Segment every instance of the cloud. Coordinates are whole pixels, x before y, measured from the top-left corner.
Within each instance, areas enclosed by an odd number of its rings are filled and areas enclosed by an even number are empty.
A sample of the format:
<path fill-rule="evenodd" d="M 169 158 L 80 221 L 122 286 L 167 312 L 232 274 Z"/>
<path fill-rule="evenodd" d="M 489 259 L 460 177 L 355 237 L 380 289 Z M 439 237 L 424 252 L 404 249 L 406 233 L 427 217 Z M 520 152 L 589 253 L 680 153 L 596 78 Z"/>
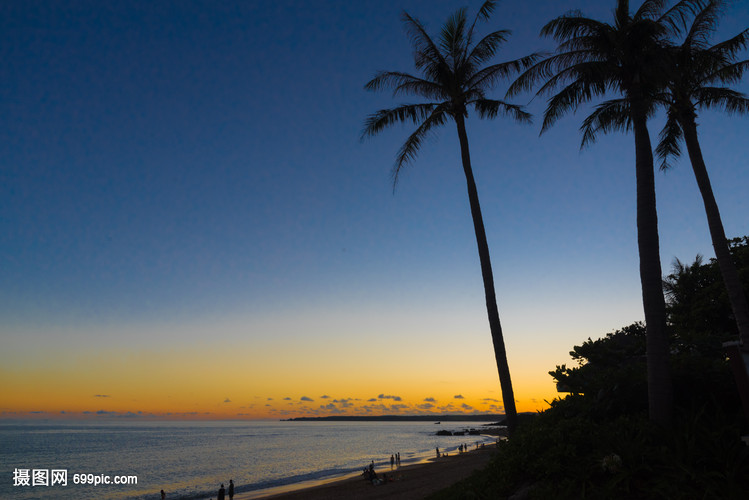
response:
<path fill-rule="evenodd" d="M 113 415 L 117 413 L 118 412 L 110 411 L 100 410 L 95 413 L 98 415 Z"/>
<path fill-rule="evenodd" d="M 322 399 L 330 399 L 330 396 L 328 395 L 323 395 L 319 397 Z"/>
<path fill-rule="evenodd" d="M 375 402 L 378 400 L 375 398 L 371 398 L 366 401 L 368 402 Z"/>
<path fill-rule="evenodd" d="M 434 404 L 430 403 L 422 403 L 424 404 L 417 405 L 416 408 L 423 410 L 430 410 L 434 408 L 435 406 Z"/>
<path fill-rule="evenodd" d="M 108 398 L 111 396 L 107 394 L 97 394 L 93 396 L 96 398 Z"/>
<path fill-rule="evenodd" d="M 119 417 L 124 418 L 137 418 L 141 416 L 140 413 L 142 412 L 135 413 L 131 411 L 126 411 L 128 412 L 119 415 Z"/>
<path fill-rule="evenodd" d="M 379 396 L 378 394 L 378 399 L 391 399 L 395 401 L 402 401 L 402 398 L 399 396 L 390 395 L 380 394 Z"/>
<path fill-rule="evenodd" d="M 482 401 L 498 403 L 500 402 L 499 400 L 492 398 L 483 398 Z"/>
<path fill-rule="evenodd" d="M 424 399 L 425 402 L 434 403 L 438 402 L 437 401 L 436 399 L 432 397 L 429 397 Z"/>
<path fill-rule="evenodd" d="M 286 397 L 282 399 L 285 401 L 290 401 L 293 399 L 289 397 Z"/>
<path fill-rule="evenodd" d="M 313 402 L 314 400 L 306 396 L 304 396 L 300 398 L 300 401 Z"/>
<path fill-rule="evenodd" d="M 222 402 L 227 403 L 231 403 L 231 400 L 228 398 L 227 398 Z"/>
<path fill-rule="evenodd" d="M 331 403 L 330 403 L 326 405 L 320 405 L 320 409 L 325 410 L 329 413 L 342 413 L 343 411 L 335 406 L 335 404 Z"/>
<path fill-rule="evenodd" d="M 274 399 L 269 397 L 265 399 L 268 401 L 273 401 Z"/>
<path fill-rule="evenodd" d="M 464 399 L 464 396 L 460 394 L 458 394 L 454 396 L 454 399 Z"/>
<path fill-rule="evenodd" d="M 473 410 L 475 409 L 471 406 L 465 403 L 463 403 L 462 405 L 461 403 L 461 407 L 466 410 Z"/>

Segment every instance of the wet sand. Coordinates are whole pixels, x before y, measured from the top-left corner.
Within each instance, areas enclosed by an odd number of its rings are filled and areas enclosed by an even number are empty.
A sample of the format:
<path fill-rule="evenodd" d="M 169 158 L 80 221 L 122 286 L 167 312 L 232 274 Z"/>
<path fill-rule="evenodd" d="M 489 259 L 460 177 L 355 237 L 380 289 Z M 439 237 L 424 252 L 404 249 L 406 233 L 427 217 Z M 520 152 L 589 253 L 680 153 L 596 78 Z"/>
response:
<path fill-rule="evenodd" d="M 249 494 L 236 494 L 234 500 L 262 499 L 285 500 L 365 500 L 384 499 L 407 500 L 420 499 L 449 486 L 471 475 L 471 473 L 484 467 L 496 450 L 495 445 L 488 445 L 484 448 L 464 453 L 455 453 L 423 463 L 403 466 L 392 471 L 389 466 L 377 468 L 378 478 L 384 473 L 392 475 L 395 480 L 374 486 L 360 475 L 304 489 L 260 496 Z"/>

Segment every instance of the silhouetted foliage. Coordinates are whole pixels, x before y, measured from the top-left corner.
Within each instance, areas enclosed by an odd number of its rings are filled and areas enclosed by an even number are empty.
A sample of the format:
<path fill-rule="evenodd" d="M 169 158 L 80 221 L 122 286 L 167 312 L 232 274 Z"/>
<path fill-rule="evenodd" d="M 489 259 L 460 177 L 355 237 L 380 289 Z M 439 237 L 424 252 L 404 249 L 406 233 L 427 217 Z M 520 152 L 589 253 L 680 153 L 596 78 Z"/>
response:
<path fill-rule="evenodd" d="M 691 165 L 702 197 L 712 241 L 724 285 L 728 292 L 729 303 L 741 338 L 745 346 L 749 346 L 749 304 L 735 266 L 732 262 L 718 205 L 714 195 L 698 138 L 697 111 L 701 109 L 717 109 L 732 114 L 749 112 L 749 101 L 744 94 L 730 88 L 730 84 L 739 82 L 749 66 L 749 60 L 737 61 L 737 55 L 749 45 L 749 28 L 735 36 L 718 44 L 711 44 L 710 39 L 717 28 L 724 2 L 720 0 L 711 0 L 703 5 L 694 17 L 681 45 L 668 48 L 663 71 L 667 81 L 664 89 L 657 94 L 656 101 L 666 106 L 667 122 L 660 134 L 660 139 L 656 152 L 661 159 L 661 169 L 669 168 L 669 158 L 680 156 L 682 139 L 686 145 Z"/>
<path fill-rule="evenodd" d="M 596 98 L 608 99 L 598 105 L 582 124 L 582 145 L 592 144 L 599 132 L 633 131 L 635 146 L 637 231 L 641 286 L 647 335 L 648 399 L 650 418 L 664 425 L 671 419 L 673 409 L 672 382 L 669 370 L 665 304 L 661 285 L 662 273 L 660 260 L 653 155 L 647 123 L 655 108 L 655 97 L 665 84 L 662 65 L 669 37 L 678 33 L 685 16 L 695 8 L 697 1 L 682 0 L 669 10 L 664 0 L 645 0 L 634 13 L 630 12 L 630 1 L 616 0 L 611 23 L 585 17 L 580 11 L 571 11 L 550 21 L 542 28 L 541 35 L 554 38 L 558 45 L 555 52 L 526 71 L 513 83 L 508 91 L 510 95 L 531 89 L 541 82 L 537 95 L 551 95 L 544 113 L 543 133 L 563 116 Z M 612 91 L 620 97 L 610 99 Z"/>

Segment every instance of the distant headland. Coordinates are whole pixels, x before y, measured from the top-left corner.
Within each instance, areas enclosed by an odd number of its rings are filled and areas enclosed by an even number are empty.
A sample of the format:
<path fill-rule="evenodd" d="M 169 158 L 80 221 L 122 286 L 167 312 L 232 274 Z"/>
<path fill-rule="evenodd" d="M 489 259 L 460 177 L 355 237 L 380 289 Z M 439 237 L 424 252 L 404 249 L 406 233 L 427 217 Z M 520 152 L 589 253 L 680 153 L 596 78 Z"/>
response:
<path fill-rule="evenodd" d="M 503 414 L 473 414 L 459 415 L 451 414 L 449 415 L 390 415 L 368 416 L 341 415 L 317 417 L 300 417 L 285 419 L 281 419 L 281 421 L 357 421 L 361 422 L 368 421 L 424 421 L 443 422 L 496 422 L 496 425 L 501 425 L 505 417 Z"/>

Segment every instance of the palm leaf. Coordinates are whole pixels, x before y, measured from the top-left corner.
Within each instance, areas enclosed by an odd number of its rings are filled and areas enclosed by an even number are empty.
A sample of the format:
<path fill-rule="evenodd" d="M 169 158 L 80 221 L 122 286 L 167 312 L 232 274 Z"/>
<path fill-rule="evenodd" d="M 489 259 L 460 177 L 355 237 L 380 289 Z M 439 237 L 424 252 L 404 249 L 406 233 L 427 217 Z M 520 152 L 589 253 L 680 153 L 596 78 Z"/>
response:
<path fill-rule="evenodd" d="M 426 120 L 432 113 L 438 105 L 434 103 L 424 103 L 422 104 L 406 104 L 390 109 L 383 109 L 369 115 L 365 121 L 365 126 L 362 135 L 362 139 L 375 135 L 385 129 L 397 123 L 411 122 L 415 124 L 418 124 Z"/>
<path fill-rule="evenodd" d="M 434 110 L 408 138 L 401 147 L 397 155 L 395 164 L 391 174 L 393 185 L 395 189 L 400 171 L 409 163 L 415 159 L 424 140 L 433 129 L 444 124 L 447 116 L 444 104 L 435 108 Z"/>
<path fill-rule="evenodd" d="M 749 112 L 749 101 L 743 93 L 723 87 L 701 87 L 695 94 L 696 106 L 708 108 L 716 108 L 721 109 L 729 114 Z"/>
<path fill-rule="evenodd" d="M 428 65 L 435 65 L 444 64 L 445 61 L 439 49 L 432 40 L 421 23 L 406 12 L 404 12 L 402 16 L 408 34 L 415 49 L 415 65 L 417 69 L 421 69 Z"/>
<path fill-rule="evenodd" d="M 466 61 L 471 63 L 473 65 L 478 65 L 492 58 L 496 53 L 499 46 L 506 41 L 511 32 L 508 30 L 499 30 L 487 35 L 476 44 L 466 58 Z"/>
<path fill-rule="evenodd" d="M 498 80 L 507 78 L 523 69 L 531 66 L 541 55 L 536 53 L 515 60 L 499 63 L 489 66 L 477 72 L 469 78 L 465 85 L 469 88 L 492 88 Z"/>
<path fill-rule="evenodd" d="M 585 118 L 580 129 L 583 134 L 581 145 L 581 149 L 595 142 L 598 132 L 607 133 L 613 131 L 627 131 L 631 129 L 632 123 L 630 117 L 630 107 L 627 99 L 614 99 L 608 100 L 596 106 L 594 110 L 589 116 Z"/>
<path fill-rule="evenodd" d="M 669 110 L 666 123 L 659 134 L 659 143 L 655 150 L 656 156 L 661 160 L 660 167 L 661 170 L 666 170 L 671 168 L 670 158 L 680 158 L 681 152 L 680 143 L 683 137 L 683 131 L 677 118 L 674 110 Z"/>
<path fill-rule="evenodd" d="M 532 123 L 532 115 L 524 110 L 522 106 L 516 105 L 499 100 L 487 99 L 483 98 L 472 101 L 477 112 L 482 119 L 494 119 L 499 114 L 513 118 L 516 121 L 522 123 Z"/>

